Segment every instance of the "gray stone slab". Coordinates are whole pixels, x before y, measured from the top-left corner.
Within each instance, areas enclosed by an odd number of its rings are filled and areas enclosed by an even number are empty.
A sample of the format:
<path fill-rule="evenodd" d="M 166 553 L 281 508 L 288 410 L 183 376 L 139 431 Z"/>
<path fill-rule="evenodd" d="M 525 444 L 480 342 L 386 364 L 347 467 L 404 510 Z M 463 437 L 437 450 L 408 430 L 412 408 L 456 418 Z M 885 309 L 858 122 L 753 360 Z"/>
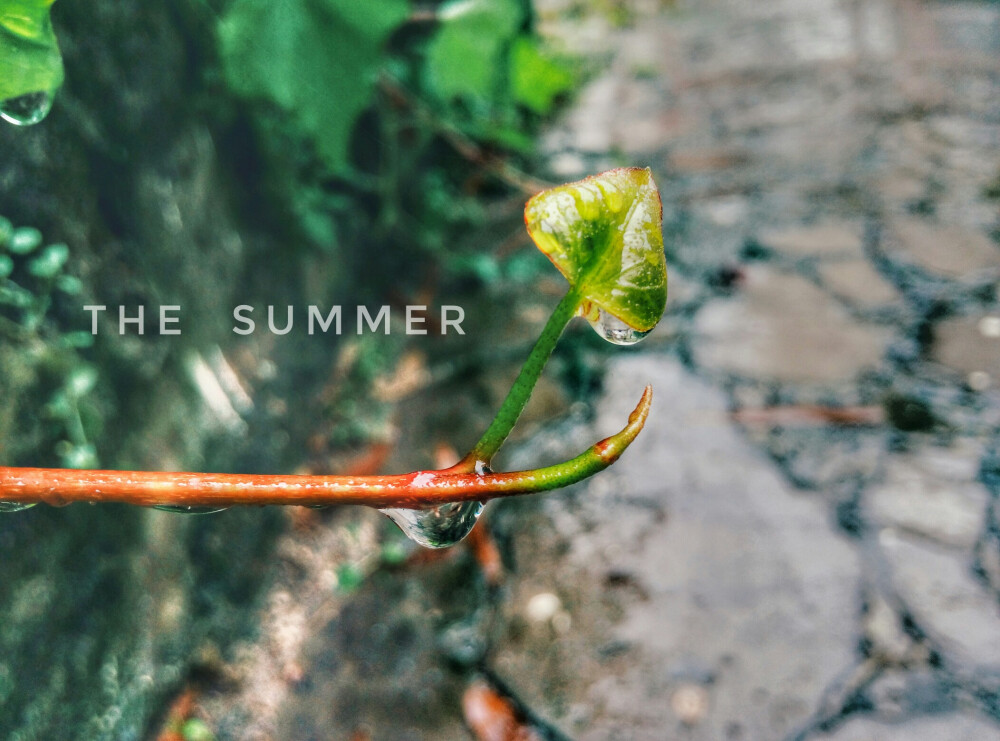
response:
<path fill-rule="evenodd" d="M 933 468 L 966 472 L 971 455 L 972 468 L 979 463 L 974 451 L 938 449 L 929 462 L 925 460 L 921 450 L 912 454 L 892 456 L 887 463 L 884 480 L 870 489 L 865 494 L 873 520 L 881 527 L 890 526 L 932 539 L 942 544 L 971 549 L 981 531 L 989 494 L 983 485 L 976 481 L 974 467 L 968 476 L 942 476 Z M 957 460 L 949 467 L 949 454 Z"/>
<path fill-rule="evenodd" d="M 933 359 L 962 374 L 971 387 L 981 390 L 1000 385 L 1000 313 L 983 313 L 970 316 L 953 318 L 939 322 L 934 329 L 934 342 L 931 355 Z"/>
<path fill-rule="evenodd" d="M 899 291 L 893 285 L 874 269 L 869 261 L 861 259 L 855 259 L 841 262 L 827 262 L 818 268 L 819 275 L 825 286 L 834 294 L 860 308 L 876 308 L 899 302 L 901 298 Z"/>
<path fill-rule="evenodd" d="M 710 302 L 697 314 L 694 324 L 694 357 L 699 364 L 711 369 L 762 379 L 827 383 L 851 380 L 863 371 L 879 365 L 890 336 L 889 329 L 856 320 L 832 297 L 801 276 L 777 271 L 767 266 L 752 266 L 747 269 L 742 291 L 733 297 Z"/>
<path fill-rule="evenodd" d="M 794 492 L 773 466 L 726 422 L 726 398 L 667 357 L 633 356 L 612 362 L 594 426 L 601 435 L 621 424 L 643 383 L 653 383 L 655 404 L 645 429 L 621 461 L 577 493 L 551 496 L 542 507 L 535 531 L 519 531 L 515 544 L 520 578 L 505 619 L 518 639 L 499 646 L 495 667 L 537 711 L 577 739 L 661 739 L 780 738 L 809 719 L 823 690 L 855 661 L 860 566 L 855 550 L 836 530 L 823 502 Z M 533 597 L 551 591 L 565 611 L 562 626 L 540 626 L 528 616 Z"/>
<path fill-rule="evenodd" d="M 977 230 L 954 224 L 938 224 L 929 220 L 915 217 L 900 217 L 890 224 L 887 250 L 895 258 L 903 262 L 910 263 L 936 276 L 973 282 L 986 281 L 1000 277 L 1000 248 L 983 233 Z"/>
<path fill-rule="evenodd" d="M 817 741 L 1000 741 L 1000 727 L 980 717 L 962 713 L 950 713 L 945 715 L 908 718 L 902 722 L 894 723 L 882 722 L 868 718 L 859 718 L 851 720 L 831 734 L 817 734 L 810 738 Z"/>
<path fill-rule="evenodd" d="M 828 258 L 848 256 L 858 258 L 864 256 L 861 239 L 862 227 L 859 223 L 835 221 L 829 221 L 820 224 L 768 231 L 761 234 L 760 239 L 761 244 L 791 255 Z"/>
<path fill-rule="evenodd" d="M 957 665 L 967 669 L 977 666 L 1000 667 L 1000 608 L 994 595 L 988 593 L 972 574 L 970 554 L 947 549 L 887 527 L 880 534 L 879 540 L 890 567 L 893 585 L 915 617 L 918 625 L 928 633 L 935 646 Z"/>

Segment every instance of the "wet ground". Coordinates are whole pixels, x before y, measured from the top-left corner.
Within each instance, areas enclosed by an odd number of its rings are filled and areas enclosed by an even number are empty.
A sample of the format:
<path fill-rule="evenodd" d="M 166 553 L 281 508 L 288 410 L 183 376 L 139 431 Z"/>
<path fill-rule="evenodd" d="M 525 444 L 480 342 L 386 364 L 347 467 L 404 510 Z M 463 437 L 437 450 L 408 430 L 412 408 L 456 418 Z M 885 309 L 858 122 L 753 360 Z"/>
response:
<path fill-rule="evenodd" d="M 544 142 L 552 178 L 566 180 L 619 165 L 649 164 L 661 186 L 671 284 L 667 318 L 644 344 L 609 359 L 601 399 L 522 442 L 509 467 L 574 451 L 619 427 L 646 382 L 656 391 L 647 429 L 619 464 L 588 483 L 549 496 L 493 505 L 485 515 L 504 566 L 498 580 L 464 546 L 435 559 L 414 555 L 377 514 L 343 513 L 293 529 L 281 542 L 282 565 L 262 618 L 262 637 L 215 671 L 230 687 L 203 697 L 202 711 L 222 738 L 469 738 L 461 698 L 483 676 L 509 698 L 540 737 L 586 739 L 774 739 L 899 740 L 1000 739 L 1000 19 L 997 3 L 900 0 L 608 4 L 599 12 L 554 0 L 541 3 L 542 30 L 570 49 L 608 59 Z"/>

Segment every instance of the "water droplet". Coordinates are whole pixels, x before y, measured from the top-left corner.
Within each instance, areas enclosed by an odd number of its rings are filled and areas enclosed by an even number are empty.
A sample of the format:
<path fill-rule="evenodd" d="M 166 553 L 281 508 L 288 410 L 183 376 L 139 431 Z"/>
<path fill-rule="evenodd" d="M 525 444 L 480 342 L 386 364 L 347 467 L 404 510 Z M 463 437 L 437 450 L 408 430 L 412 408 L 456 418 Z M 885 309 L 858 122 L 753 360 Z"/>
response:
<path fill-rule="evenodd" d="M 0 501 L 0 513 L 7 512 L 13 512 L 25 510 L 34 506 L 37 503 L 26 503 L 10 501 Z"/>
<path fill-rule="evenodd" d="M 197 515 L 204 514 L 210 514 L 226 510 L 229 507 L 195 506 L 173 505 L 154 505 L 154 509 L 172 513 Z"/>
<path fill-rule="evenodd" d="M 484 508 L 481 502 L 450 502 L 433 508 L 417 510 L 396 508 L 380 510 L 385 514 L 412 540 L 420 545 L 430 548 L 444 548 L 454 545 L 463 539 L 471 531 Z"/>
<path fill-rule="evenodd" d="M 648 332 L 640 332 L 602 309 L 598 309 L 597 319 L 587 318 L 596 333 L 609 342 L 619 345 L 631 345 L 640 341 L 650 333 Z"/>
<path fill-rule="evenodd" d="M 37 91 L 0 101 L 0 117 L 8 122 L 18 126 L 25 126 L 37 124 L 45 118 L 51 109 L 54 97 L 49 91 Z"/>

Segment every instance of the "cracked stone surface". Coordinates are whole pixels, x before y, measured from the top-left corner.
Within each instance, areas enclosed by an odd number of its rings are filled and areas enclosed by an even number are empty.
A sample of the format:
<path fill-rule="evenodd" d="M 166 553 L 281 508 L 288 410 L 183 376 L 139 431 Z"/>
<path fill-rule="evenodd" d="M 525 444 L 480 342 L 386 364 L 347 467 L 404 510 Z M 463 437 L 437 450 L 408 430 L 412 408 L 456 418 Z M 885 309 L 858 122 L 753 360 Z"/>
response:
<path fill-rule="evenodd" d="M 726 396 L 684 370 L 675 359 L 641 356 L 612 362 L 607 377 L 617 386 L 634 389 L 651 382 L 656 389 L 657 414 L 629 454 L 631 460 L 646 459 L 649 465 L 614 472 L 569 497 L 552 497 L 541 510 L 549 521 L 515 542 L 515 554 L 525 553 L 519 575 L 540 589 L 557 591 L 575 619 L 591 596 L 578 593 L 575 584 L 606 584 L 611 573 L 623 600 L 624 615 L 597 631 L 569 630 L 549 649 L 549 633 L 528 633 L 521 643 L 501 648 L 494 666 L 513 684 L 546 698 L 534 707 L 577 739 L 657 739 L 684 732 L 682 720 L 667 699 L 686 682 L 706 687 L 707 711 L 686 733 L 692 739 L 783 737 L 810 716 L 816 695 L 853 661 L 859 561 L 847 538 L 830 527 L 829 513 L 822 503 L 795 491 L 759 452 L 726 423 Z M 533 556 L 554 531 L 566 539 L 567 551 L 556 570 Z M 626 413 L 627 399 L 608 396 L 600 406 L 594 427 L 606 430 Z M 561 660 L 556 676 L 534 677 L 537 655 L 554 650 Z M 564 694 L 574 695 L 590 707 L 586 716 L 574 719 L 572 704 L 560 700 Z M 616 647 L 603 661 L 601 647 Z M 636 696 L 650 698 L 637 706 Z"/>
<path fill-rule="evenodd" d="M 886 349 L 891 330 L 854 320 L 836 300 L 802 276 L 777 271 L 765 266 L 748 267 L 741 290 L 732 298 L 720 298 L 705 304 L 695 317 L 693 350 L 696 363 L 708 369 L 755 378 L 824 383 L 850 380 L 862 372 L 878 366 Z"/>
<path fill-rule="evenodd" d="M 910 217 L 900 217 L 889 224 L 889 251 L 891 255 L 941 277 L 963 280 L 995 281 L 1000 274 L 1000 248 L 982 232 L 955 224 L 938 224 L 922 219 Z"/>
<path fill-rule="evenodd" d="M 931 543 L 922 542 L 908 535 L 890 531 L 881 535 L 880 540 L 892 573 L 892 580 L 901 597 L 912 611 L 919 625 L 925 627 L 931 639 L 948 658 L 966 667 L 981 665 L 996 667 L 1000 664 L 1000 607 L 995 596 L 985 591 L 971 572 L 968 558 Z"/>
<path fill-rule="evenodd" d="M 928 538 L 942 544 L 968 549 L 974 545 L 982 531 L 990 493 L 972 476 L 942 476 L 934 471 L 935 466 L 926 464 L 921 455 L 916 453 L 892 457 L 886 464 L 885 480 L 870 487 L 867 493 L 873 525 L 877 527 L 889 527 Z M 965 461 L 960 460 L 957 465 L 960 469 Z"/>
<path fill-rule="evenodd" d="M 866 260 L 854 259 L 852 260 L 828 262 L 818 267 L 819 276 L 825 287 L 834 295 L 861 309 L 872 309 L 898 303 L 902 294 Z"/>
<path fill-rule="evenodd" d="M 979 313 L 971 316 L 954 318 L 941 321 L 936 325 L 932 357 L 944 365 L 960 373 L 980 390 L 1000 386 L 1000 313 Z"/>
<path fill-rule="evenodd" d="M 903 722 L 891 723 L 862 718 L 850 721 L 837 731 L 831 734 L 818 735 L 816 739 L 828 739 L 832 741 L 963 741 L 967 739 L 975 739 L 983 741 L 1000 741 L 1000 729 L 986 719 L 959 713 L 949 713 L 938 716 L 910 718 Z"/>
<path fill-rule="evenodd" d="M 669 266 L 685 287 L 683 305 L 671 306 L 650 350 L 679 358 L 616 361 L 610 366 L 601 416 L 619 384 L 641 368 L 653 383 L 670 421 L 637 445 L 661 442 L 640 471 L 621 466 L 571 500 L 551 499 L 532 516 L 561 533 L 551 552 L 556 565 L 524 573 L 533 590 L 557 591 L 574 627 L 501 648 L 493 662 L 564 732 L 579 738 L 904 739 L 988 739 L 1000 737 L 1000 475 L 992 474 L 1000 430 L 999 205 L 995 194 L 1000 175 L 999 7 L 976 2 L 818 2 L 763 4 L 725 0 L 710 6 L 679 2 L 671 10 L 631 3 L 632 21 L 602 37 L 611 62 L 544 142 L 553 163 L 573 163 L 580 173 L 609 164 L 608 151 L 647 154 L 664 194 Z M 577 50 L 594 42 L 599 20 L 568 19 L 556 1 L 540 26 Z M 598 596 L 566 587 L 582 575 L 611 587 Z M 545 655 L 546 638 L 558 656 L 540 676 L 527 657 Z M 742 422 L 746 443 L 735 443 L 728 418 Z M 542 548 L 543 536 L 531 529 L 525 551 Z M 691 443 L 714 455 L 677 457 Z M 769 484 L 769 466 L 789 483 Z"/>
<path fill-rule="evenodd" d="M 861 257 L 863 248 L 861 238 L 863 228 L 861 224 L 855 224 L 847 222 L 830 222 L 806 227 L 795 227 L 777 231 L 766 231 L 761 233 L 759 238 L 762 245 L 775 249 L 790 255 L 802 257 Z"/>

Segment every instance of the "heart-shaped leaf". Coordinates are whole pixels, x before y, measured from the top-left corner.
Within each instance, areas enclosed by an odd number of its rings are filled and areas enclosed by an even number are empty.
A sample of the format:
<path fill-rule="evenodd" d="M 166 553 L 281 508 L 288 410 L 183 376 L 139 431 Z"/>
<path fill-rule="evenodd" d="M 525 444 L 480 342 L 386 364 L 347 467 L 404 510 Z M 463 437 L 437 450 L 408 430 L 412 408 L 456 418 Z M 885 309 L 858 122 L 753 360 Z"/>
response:
<path fill-rule="evenodd" d="M 525 215 L 527 229 L 537 246 L 555 265 L 582 299 L 583 312 L 599 332 L 612 341 L 633 341 L 656 326 L 665 308 L 667 281 L 662 232 L 662 207 L 659 194 L 649 169 L 621 168 L 538 193 L 526 204 Z M 604 332 L 597 326 L 599 320 L 612 328 Z"/>

